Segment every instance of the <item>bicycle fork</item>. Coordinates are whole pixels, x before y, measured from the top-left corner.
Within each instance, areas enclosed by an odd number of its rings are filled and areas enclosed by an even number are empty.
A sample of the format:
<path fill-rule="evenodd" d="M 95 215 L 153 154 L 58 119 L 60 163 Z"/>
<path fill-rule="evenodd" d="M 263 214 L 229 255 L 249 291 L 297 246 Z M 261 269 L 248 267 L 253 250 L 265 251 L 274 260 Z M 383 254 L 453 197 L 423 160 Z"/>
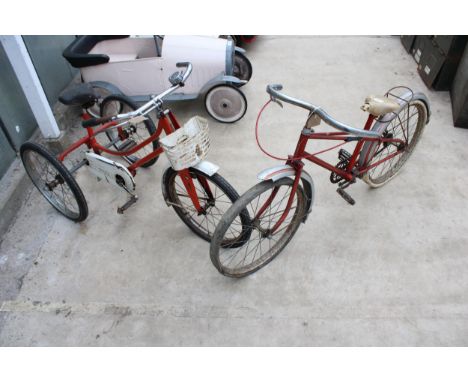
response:
<path fill-rule="evenodd" d="M 273 227 L 267 230 L 262 230 L 261 227 L 256 227 L 261 231 L 263 236 L 267 237 L 275 233 L 285 220 L 289 213 L 294 199 L 301 176 L 302 171 L 304 164 L 301 162 L 297 162 L 299 163 L 292 164 L 296 171 L 296 173 L 290 194 L 288 200 L 286 207 L 278 221 L 274 225 Z M 271 204 L 278 193 L 279 187 L 275 187 L 269 197 L 262 206 L 254 218 L 254 225 L 266 210 Z"/>
<path fill-rule="evenodd" d="M 183 170 L 178 171 L 178 175 L 180 176 L 183 183 L 193 204 L 199 215 L 206 213 L 206 210 L 209 206 L 214 205 L 214 198 L 206 178 L 197 176 L 197 179 L 206 193 L 208 198 L 207 203 L 204 207 L 201 206 L 199 198 L 197 194 L 197 190 L 193 179 L 190 174 L 190 172 L 187 168 Z"/>

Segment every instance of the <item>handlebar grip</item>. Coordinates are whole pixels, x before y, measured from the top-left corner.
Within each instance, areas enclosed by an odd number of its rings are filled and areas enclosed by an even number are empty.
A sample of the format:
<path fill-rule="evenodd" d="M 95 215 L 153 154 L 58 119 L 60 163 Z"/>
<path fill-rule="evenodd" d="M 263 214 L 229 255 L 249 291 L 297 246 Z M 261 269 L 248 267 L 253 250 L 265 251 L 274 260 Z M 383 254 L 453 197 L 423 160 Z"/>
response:
<path fill-rule="evenodd" d="M 109 116 L 105 117 L 97 118 L 92 118 L 88 120 L 83 121 L 82 124 L 82 125 L 84 128 L 96 126 L 107 122 L 112 120 L 113 116 Z"/>
<path fill-rule="evenodd" d="M 178 62 L 177 64 L 176 62 L 176 67 L 180 68 L 183 67 L 187 67 L 191 64 L 188 62 Z"/>
<path fill-rule="evenodd" d="M 283 88 L 284 87 L 280 84 L 271 84 L 273 85 L 269 85 L 273 90 L 277 91 L 281 91 Z"/>

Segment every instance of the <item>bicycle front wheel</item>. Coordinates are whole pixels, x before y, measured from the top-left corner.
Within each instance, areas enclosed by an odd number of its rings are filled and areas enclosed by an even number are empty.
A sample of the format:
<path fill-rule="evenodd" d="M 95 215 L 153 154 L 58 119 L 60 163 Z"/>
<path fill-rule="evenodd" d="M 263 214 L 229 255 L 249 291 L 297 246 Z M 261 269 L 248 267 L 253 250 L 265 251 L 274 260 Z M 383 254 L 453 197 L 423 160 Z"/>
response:
<path fill-rule="evenodd" d="M 283 178 L 274 182 L 270 181 L 264 181 L 253 187 L 238 199 L 222 218 L 214 233 L 210 248 L 211 261 L 222 275 L 239 278 L 252 274 L 273 260 L 285 247 L 293 237 L 307 213 L 306 195 L 301 185 L 298 185 L 290 208 L 285 216 L 284 220 L 274 232 L 270 232 L 286 210 L 288 201 L 292 191 L 293 182 L 292 178 Z M 244 211 L 249 213 L 248 233 L 245 232 L 245 226 L 242 227 L 244 231 L 241 238 L 241 243 L 237 242 L 235 246 L 224 245 L 225 237 L 239 231 L 240 227 L 236 222 Z"/>
<path fill-rule="evenodd" d="M 195 208 L 191 199 L 177 171 L 170 167 L 166 171 L 163 176 L 163 183 L 167 200 L 180 218 L 196 235 L 207 241 L 211 241 L 215 230 L 220 220 L 223 215 L 239 197 L 234 188 L 220 175 L 216 174 L 209 176 L 194 168 L 189 168 L 189 173 L 194 183 L 199 201 L 203 211 L 199 213 Z M 240 240 L 243 231 L 241 227 L 239 233 L 233 231 L 231 234 L 227 234 L 222 242 L 223 245 L 233 245 Z M 241 212 L 235 222 L 240 227 L 247 225 L 248 217 L 246 214 Z"/>
<path fill-rule="evenodd" d="M 20 149 L 20 153 L 23 164 L 27 173 L 38 190 L 48 201 L 55 209 L 71 220 L 78 222 L 85 220 L 88 214 L 88 207 L 84 196 L 81 190 L 73 176 L 61 162 L 56 159 L 54 155 L 45 148 L 35 143 L 27 142 L 22 145 Z"/>

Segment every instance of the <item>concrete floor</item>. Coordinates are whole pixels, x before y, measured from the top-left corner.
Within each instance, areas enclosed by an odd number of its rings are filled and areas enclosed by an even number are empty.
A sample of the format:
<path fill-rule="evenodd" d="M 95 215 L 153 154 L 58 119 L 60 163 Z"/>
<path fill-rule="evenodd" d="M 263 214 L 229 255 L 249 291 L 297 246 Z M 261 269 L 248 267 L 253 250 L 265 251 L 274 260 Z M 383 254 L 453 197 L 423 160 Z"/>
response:
<path fill-rule="evenodd" d="M 97 181 L 85 170 L 77 176 L 89 203 L 90 217 L 82 224 L 74 224 L 58 214 L 33 189 L 0 246 L 0 346 L 76 345 L 97 346 L 118 345 L 293 345 L 316 346 L 365 345 L 468 346 L 468 199 L 466 192 L 468 173 L 468 130 L 453 128 L 449 93 L 428 91 L 418 76 L 414 60 L 405 52 L 397 37 L 259 37 L 247 50 L 255 71 L 251 82 L 243 88 L 250 104 L 245 118 L 232 126 L 210 122 L 213 147 L 208 159 L 221 165 L 221 172 L 242 194 L 256 182 L 256 172 L 277 162 L 265 157 L 254 143 L 254 124 L 258 111 L 266 100 L 266 83 L 283 83 L 285 93 L 319 104 L 332 115 L 354 126 L 363 126 L 365 115 L 359 108 L 366 95 L 380 93 L 397 84 L 425 91 L 432 104 L 432 116 L 418 147 L 400 175 L 383 188 L 374 191 L 360 181 L 349 190 L 358 203 L 353 208 L 338 196 L 326 170 L 307 164 L 316 184 L 316 201 L 312 215 L 281 255 L 267 267 L 247 278 L 235 281 L 219 275 L 209 260 L 209 245 L 194 236 L 164 204 L 160 189 L 161 174 L 167 163 L 164 157 L 150 170 L 141 170 L 137 177 L 140 201 L 123 216 L 115 214 L 116 207 L 125 200 L 125 194 Z M 266 147 L 278 155 L 291 153 L 307 113 L 287 106 L 282 110 L 273 104 L 265 113 L 261 136 Z M 174 107 L 182 122 L 195 113 L 206 115 L 199 102 Z"/>

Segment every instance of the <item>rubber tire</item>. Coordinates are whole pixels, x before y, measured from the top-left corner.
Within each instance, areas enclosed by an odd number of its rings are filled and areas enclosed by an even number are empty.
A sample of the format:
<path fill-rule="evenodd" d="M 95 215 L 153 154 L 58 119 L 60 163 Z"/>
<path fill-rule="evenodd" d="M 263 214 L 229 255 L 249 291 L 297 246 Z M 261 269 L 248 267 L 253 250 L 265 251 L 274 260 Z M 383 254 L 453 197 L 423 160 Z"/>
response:
<path fill-rule="evenodd" d="M 220 242 L 231 224 L 234 220 L 248 205 L 255 198 L 268 190 L 273 188 L 278 185 L 282 185 L 293 184 L 293 179 L 286 177 L 275 181 L 267 180 L 257 184 L 244 193 L 226 212 L 218 224 L 216 229 L 213 235 L 213 239 L 210 246 L 210 258 L 213 264 L 218 271 L 225 276 L 236 278 L 243 278 L 257 271 L 265 266 L 278 256 L 294 236 L 303 220 L 301 217 L 297 218 L 294 227 L 275 254 L 256 267 L 246 272 L 239 274 L 230 273 L 225 270 L 219 260 L 219 251 L 222 246 Z M 302 212 L 298 207 L 296 211 L 304 217 L 307 213 L 307 194 L 299 183 L 297 190 L 302 196 Z"/>
<path fill-rule="evenodd" d="M 20 155 L 27 173 L 31 180 L 38 190 L 51 205 L 64 216 L 73 221 L 78 222 L 84 221 L 88 215 L 88 205 L 81 189 L 72 175 L 64 165 L 48 150 L 44 147 L 38 144 L 30 142 L 25 142 L 20 148 Z M 49 201 L 42 192 L 40 188 L 35 184 L 33 179 L 29 172 L 24 160 L 24 156 L 27 151 L 34 151 L 52 164 L 67 184 L 75 197 L 79 210 L 79 217 L 72 217 L 66 214 Z"/>
<path fill-rule="evenodd" d="M 252 67 L 250 60 L 241 52 L 237 51 L 235 51 L 234 62 L 234 68 L 236 64 L 236 59 L 244 62 L 247 66 L 247 71 L 245 75 L 241 77 L 240 76 L 236 76 L 236 75 L 233 71 L 233 75 L 240 79 L 240 80 L 244 80 L 248 82 L 251 79 L 253 70 Z M 239 84 L 235 84 L 236 87 L 241 87 L 245 85 L 247 83 L 243 83 Z"/>
<path fill-rule="evenodd" d="M 100 105 L 99 101 L 104 99 L 110 95 L 112 94 L 112 92 L 105 88 L 100 86 L 92 85 L 91 85 L 98 93 L 99 94 L 99 98 L 95 104 L 89 108 L 86 109 L 86 112 L 92 116 L 93 118 L 97 118 L 101 117 L 100 109 Z M 83 79 L 82 82 L 84 82 Z"/>
<path fill-rule="evenodd" d="M 417 127 L 420 130 L 416 133 L 418 134 L 411 142 L 409 148 L 409 152 L 404 159 L 404 161 L 399 167 L 393 175 L 386 179 L 382 182 L 378 183 L 373 182 L 367 173 L 362 176 L 362 180 L 366 183 L 372 188 L 377 188 L 381 187 L 386 184 L 391 180 L 397 175 L 398 175 L 401 169 L 411 155 L 419 140 L 422 134 L 427 123 L 428 112 L 427 107 L 423 101 L 418 99 L 416 99 L 410 102 L 410 106 L 416 103 L 424 110 L 422 125 Z M 372 144 L 365 144 L 369 147 L 364 146 L 361 154 L 364 158 L 367 154 L 367 150 L 372 150 Z M 377 131 L 378 126 L 374 125 L 375 126 L 370 130 L 374 132 L 374 127 Z M 388 125 L 392 124 L 390 123 L 393 119 L 389 121 Z M 398 118 L 396 114 L 394 118 Z M 401 159 L 396 163 L 397 165 Z M 378 168 L 379 166 L 374 167 Z"/>
<path fill-rule="evenodd" d="M 247 100 L 243 92 L 236 87 L 232 85 L 226 84 L 221 84 L 211 88 L 206 94 L 204 100 L 205 108 L 208 114 L 214 119 L 219 122 L 229 124 L 234 123 L 238 121 L 243 118 L 247 110 L 248 106 Z M 219 119 L 214 115 L 210 112 L 207 106 L 207 100 L 209 96 L 210 93 L 215 89 L 219 88 L 220 87 L 229 87 L 234 89 L 240 94 L 243 99 L 245 103 L 245 107 L 244 111 L 241 116 L 236 119 L 237 120 L 229 121 L 224 121 Z"/>
<path fill-rule="evenodd" d="M 229 182 L 228 182 L 220 175 L 216 173 L 210 176 L 194 168 L 189 168 L 190 173 L 199 176 L 205 177 L 218 186 L 233 203 L 239 198 L 239 195 Z M 176 203 L 176 200 L 174 196 L 175 189 L 174 184 L 175 180 L 179 173 L 170 166 L 163 174 L 163 186 L 169 202 Z M 212 237 L 208 235 L 197 226 L 190 221 L 186 216 L 183 209 L 175 205 L 171 205 L 181 220 L 199 237 L 206 241 L 211 242 Z"/>
<path fill-rule="evenodd" d="M 102 102 L 100 106 L 100 113 L 102 117 L 103 115 L 104 108 L 108 102 L 118 101 L 122 104 L 125 104 L 134 111 L 139 108 L 137 104 L 128 97 L 123 95 L 113 94 L 114 95 L 107 96 Z M 156 132 L 156 128 L 154 123 L 149 116 L 144 122 L 145 126 L 150 136 Z M 159 155 L 144 164 L 140 166 L 146 168 L 155 164 L 159 157 Z M 152 142 L 153 150 L 159 149 L 159 138 Z M 112 139 L 109 133 L 106 131 L 106 135 L 110 141 Z M 114 149 L 118 150 L 115 144 Z M 121 106 L 120 111 L 123 109 Z"/>

